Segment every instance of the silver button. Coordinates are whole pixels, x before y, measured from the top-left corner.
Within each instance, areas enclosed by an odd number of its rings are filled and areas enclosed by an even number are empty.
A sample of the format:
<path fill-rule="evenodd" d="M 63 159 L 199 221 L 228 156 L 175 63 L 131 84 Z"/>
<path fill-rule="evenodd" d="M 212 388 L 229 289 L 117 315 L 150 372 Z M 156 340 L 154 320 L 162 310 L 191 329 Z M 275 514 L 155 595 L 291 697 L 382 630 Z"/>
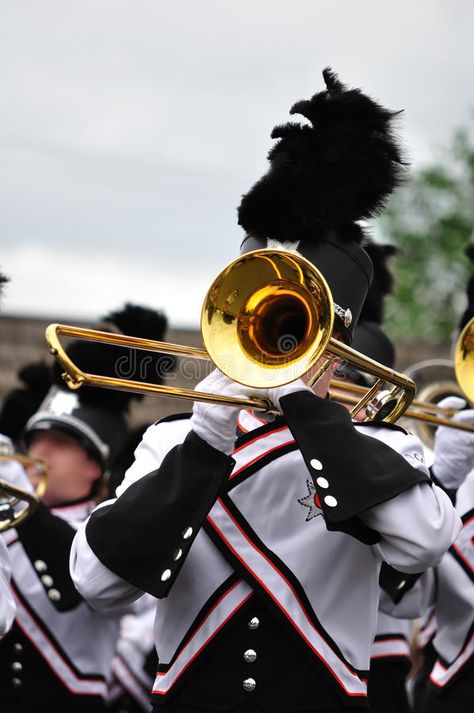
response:
<path fill-rule="evenodd" d="M 326 489 L 329 487 L 329 481 L 325 478 L 321 476 L 316 479 L 316 482 L 319 487 Z"/>
<path fill-rule="evenodd" d="M 183 552 L 182 549 L 179 548 L 175 550 L 173 554 L 173 559 L 174 561 L 178 561 L 182 556 Z"/>
<path fill-rule="evenodd" d="M 19 643 L 18 642 L 13 645 L 13 649 L 15 653 L 21 653 L 23 650 L 23 646 Z"/>
<path fill-rule="evenodd" d="M 321 470 L 323 469 L 323 465 L 322 464 L 319 460 L 315 459 L 312 459 L 310 462 L 311 467 L 316 470 Z"/>
<path fill-rule="evenodd" d="M 46 574 L 41 576 L 41 580 L 45 587 L 49 588 L 53 585 L 54 581 L 52 577 L 49 575 Z"/>
<path fill-rule="evenodd" d="M 243 681 L 243 686 L 244 690 L 249 691 L 249 692 L 254 690 L 256 686 L 256 681 L 252 678 L 248 678 Z"/>
<path fill-rule="evenodd" d="M 248 623 L 248 627 L 252 630 L 254 630 L 258 628 L 260 624 L 260 622 L 258 618 L 257 617 L 253 617 Z"/>
<path fill-rule="evenodd" d="M 330 495 L 326 496 L 325 495 L 324 500 L 325 504 L 329 507 L 336 507 L 338 503 L 336 498 Z"/>
<path fill-rule="evenodd" d="M 23 669 L 23 667 L 21 663 L 17 661 L 13 661 L 11 665 L 12 670 L 17 673 L 22 671 Z"/>
<path fill-rule="evenodd" d="M 406 580 L 402 580 L 397 586 L 397 590 L 401 590 L 405 585 L 406 584 Z"/>
<path fill-rule="evenodd" d="M 249 649 L 244 652 L 243 658 L 246 663 L 254 663 L 257 657 L 257 653 L 253 649 Z"/>
<path fill-rule="evenodd" d="M 171 575 L 171 570 L 169 569 L 165 569 L 167 570 L 164 570 L 161 576 L 161 581 L 165 582 L 166 581 L 170 579 Z"/>
<path fill-rule="evenodd" d="M 22 680 L 18 678 L 13 678 L 12 681 L 12 686 L 15 688 L 20 688 L 22 685 Z"/>
<path fill-rule="evenodd" d="M 46 563 L 42 560 L 36 560 L 34 563 L 34 567 L 37 572 L 40 573 L 45 572 L 47 571 L 47 567 Z"/>
<path fill-rule="evenodd" d="M 193 532 L 193 528 L 189 526 L 184 530 L 182 535 L 185 540 L 189 539 L 192 536 Z"/>
<path fill-rule="evenodd" d="M 60 592 L 56 589 L 50 589 L 48 592 L 48 597 L 49 597 L 51 601 L 56 602 L 60 600 L 61 596 Z"/>

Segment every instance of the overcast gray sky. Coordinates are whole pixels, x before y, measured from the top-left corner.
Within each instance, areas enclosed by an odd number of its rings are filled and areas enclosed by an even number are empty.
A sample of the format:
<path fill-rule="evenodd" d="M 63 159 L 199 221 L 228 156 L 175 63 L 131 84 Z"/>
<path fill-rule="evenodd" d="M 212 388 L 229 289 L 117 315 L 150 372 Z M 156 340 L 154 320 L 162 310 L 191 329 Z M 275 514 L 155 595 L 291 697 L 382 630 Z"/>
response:
<path fill-rule="evenodd" d="M 96 317 L 128 300 L 163 308 L 173 325 L 197 326 L 203 297 L 214 275 L 236 255 L 242 235 L 236 221 L 236 209 L 241 197 L 266 169 L 271 127 L 287 120 L 291 104 L 324 88 L 320 70 L 330 64 L 344 82 L 360 87 L 389 108 L 406 110 L 399 127 L 415 168 L 435 158 L 457 127 L 468 123 L 473 105 L 474 7 L 472 0 L 284 0 L 176 0 L 0 0 L 0 265 L 11 278 L 3 302 L 3 313 L 39 314 L 54 317 Z"/>

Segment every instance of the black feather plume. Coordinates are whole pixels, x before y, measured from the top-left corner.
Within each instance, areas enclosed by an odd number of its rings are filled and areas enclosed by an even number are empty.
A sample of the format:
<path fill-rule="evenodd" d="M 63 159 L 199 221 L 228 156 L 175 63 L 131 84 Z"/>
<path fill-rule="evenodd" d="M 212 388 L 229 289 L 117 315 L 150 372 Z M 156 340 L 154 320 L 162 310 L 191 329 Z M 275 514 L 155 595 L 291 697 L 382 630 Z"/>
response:
<path fill-rule="evenodd" d="M 371 241 L 364 245 L 365 249 L 372 261 L 374 268 L 374 277 L 361 312 L 359 323 L 366 321 L 374 322 L 379 325 L 383 323 L 384 317 L 384 307 L 385 297 L 389 294 L 393 292 L 394 282 L 393 276 L 388 266 L 388 259 L 398 253 L 398 249 L 395 246 L 387 244 L 377 244 Z"/>
<path fill-rule="evenodd" d="M 126 334 L 139 337 L 148 338 L 156 340 L 163 340 L 167 327 L 167 318 L 163 312 L 130 303 L 126 303 L 122 309 L 111 312 L 103 318 L 103 322 L 110 322 L 116 326 L 122 334 Z"/>
<path fill-rule="evenodd" d="M 0 432 L 9 437 L 16 445 L 19 441 L 27 420 L 36 412 L 47 393 L 51 384 L 51 370 L 44 362 L 27 364 L 19 370 L 18 376 L 24 386 L 20 388 L 15 388 L 7 394 L 0 412 Z"/>
<path fill-rule="evenodd" d="M 384 206 L 389 194 L 401 180 L 406 165 L 393 131 L 393 120 L 399 113 L 386 109 L 357 89 L 347 89 L 330 68 L 323 70 L 326 89 L 307 100 L 298 101 L 289 113 L 303 115 L 311 124 L 288 123 L 274 128 L 271 136 L 280 140 L 269 152 L 270 169 L 243 198 L 238 211 L 239 223 L 247 233 L 259 237 L 281 240 L 319 242 L 328 230 L 375 216 Z"/>
<path fill-rule="evenodd" d="M 9 278 L 4 274 L 0 271 L 0 298 L 2 297 L 3 289 L 5 284 L 9 282 Z"/>

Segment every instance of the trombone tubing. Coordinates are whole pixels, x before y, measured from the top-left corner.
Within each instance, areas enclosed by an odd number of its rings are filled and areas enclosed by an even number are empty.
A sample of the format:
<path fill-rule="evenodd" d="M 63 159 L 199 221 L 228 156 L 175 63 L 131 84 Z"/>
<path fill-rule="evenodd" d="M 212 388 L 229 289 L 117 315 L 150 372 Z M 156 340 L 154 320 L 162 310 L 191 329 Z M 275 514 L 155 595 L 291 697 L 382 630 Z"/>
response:
<path fill-rule="evenodd" d="M 70 389 L 77 389 L 84 385 L 121 390 L 134 393 L 143 393 L 161 396 L 208 403 L 217 403 L 230 406 L 238 406 L 264 412 L 277 413 L 267 399 L 223 396 L 222 395 L 149 383 L 91 374 L 84 372 L 72 362 L 60 343 L 58 335 L 70 336 L 85 340 L 125 347 L 130 347 L 154 352 L 184 356 L 200 359 L 210 360 L 209 354 L 204 350 L 194 347 L 179 345 L 136 337 L 54 323 L 47 327 L 45 335 L 51 353 L 59 362 L 66 372 L 63 376 Z"/>
<path fill-rule="evenodd" d="M 423 411 L 430 412 L 433 414 L 441 414 L 450 417 L 454 416 L 458 411 L 458 409 L 452 408 L 441 407 L 434 403 L 425 401 L 413 400 L 411 406 L 419 408 Z M 331 382 L 331 386 L 336 389 L 362 395 L 368 391 L 368 387 L 364 387 L 359 385 L 343 381 L 333 380 Z"/>
<path fill-rule="evenodd" d="M 68 336 L 91 341 L 125 347 L 132 347 L 154 352 L 189 356 L 195 358 L 208 360 L 210 357 L 204 349 L 172 344 L 148 339 L 89 329 L 68 325 L 53 323 L 47 327 L 45 336 L 50 350 L 64 369 L 66 382 L 71 389 L 76 389 L 83 385 L 122 390 L 135 393 L 145 393 L 174 398 L 248 408 L 259 411 L 278 413 L 266 399 L 231 397 L 185 389 L 91 374 L 84 372 L 75 365 L 66 353 L 59 340 L 59 335 Z M 371 373 L 381 379 L 392 382 L 397 389 L 404 389 L 396 408 L 387 420 L 394 421 L 401 416 L 411 402 L 415 392 L 415 384 L 410 378 L 384 366 L 352 349 L 331 337 L 323 354 L 331 361 L 349 360 L 358 369 Z"/>
<path fill-rule="evenodd" d="M 409 408 L 404 412 L 403 417 L 426 422 L 438 426 L 444 426 L 474 433 L 474 424 L 466 424 L 439 417 L 429 413 L 424 413 Z M 353 392 L 358 394 L 360 388 L 364 393 L 366 388 L 355 385 L 350 385 L 343 382 L 334 381 L 330 383 L 332 387 L 329 392 L 332 399 L 342 404 L 352 405 L 358 402 L 357 397 L 350 394 L 335 393 L 333 389 L 345 391 L 352 391 L 352 387 L 355 386 L 357 390 Z M 426 402 L 415 402 L 414 400 L 413 404 L 419 406 Z M 457 412 L 453 409 L 443 409 L 455 413 Z"/>

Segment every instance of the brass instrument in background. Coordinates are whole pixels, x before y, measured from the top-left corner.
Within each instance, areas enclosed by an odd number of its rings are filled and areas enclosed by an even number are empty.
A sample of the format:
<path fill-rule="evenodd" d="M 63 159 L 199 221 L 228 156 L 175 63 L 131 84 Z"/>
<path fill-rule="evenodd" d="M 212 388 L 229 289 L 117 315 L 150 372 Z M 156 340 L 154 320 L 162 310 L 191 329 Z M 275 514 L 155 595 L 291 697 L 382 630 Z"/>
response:
<path fill-rule="evenodd" d="M 25 469 L 33 467 L 37 471 L 39 478 L 38 484 L 34 492 L 16 486 L 4 480 L 0 479 L 0 533 L 4 532 L 19 525 L 32 515 L 39 503 L 40 499 L 44 494 L 46 488 L 47 472 L 45 464 L 41 461 L 21 454 L 6 452 L 0 452 L 0 462 L 11 461 L 15 461 L 21 464 Z"/>
<path fill-rule="evenodd" d="M 446 359 L 435 359 L 419 362 L 407 370 L 407 375 L 413 379 L 418 388 L 418 399 L 413 401 L 402 417 L 417 420 L 415 431 L 422 442 L 429 447 L 433 447 L 435 427 L 442 425 L 456 429 L 474 433 L 474 424 L 460 423 L 450 420 L 457 413 L 456 409 L 440 407 L 436 404 L 447 396 L 459 396 L 472 405 L 474 401 L 474 317 L 468 323 L 458 338 L 455 349 L 454 362 Z M 339 402 L 349 404 L 355 403 L 361 395 L 367 392 L 368 388 L 335 379 L 331 384 L 330 394 Z"/>
<path fill-rule="evenodd" d="M 325 279 L 314 265 L 298 254 L 279 250 L 264 249 L 246 253 L 233 261 L 219 273 L 209 289 L 202 308 L 201 329 L 205 349 L 201 349 L 53 323 L 46 329 L 46 339 L 50 349 L 66 372 L 62 375 L 69 387 L 74 389 L 86 385 L 199 401 L 232 405 L 263 411 L 272 410 L 269 401 L 259 398 L 236 398 L 184 389 L 86 373 L 71 361 L 59 340 L 60 335 L 118 346 L 211 360 L 226 376 L 239 383 L 258 388 L 270 388 L 291 382 L 312 369 L 321 358 L 325 360 L 311 379 L 313 383 L 335 362 L 348 362 L 358 369 L 375 377 L 375 383 L 351 411 L 354 415 L 366 407 L 385 384 L 390 383 L 389 407 L 384 408 L 383 419 L 392 422 L 400 417 L 413 399 L 416 387 L 411 379 L 368 358 L 331 337 L 334 320 L 334 309 L 332 295 Z"/>

